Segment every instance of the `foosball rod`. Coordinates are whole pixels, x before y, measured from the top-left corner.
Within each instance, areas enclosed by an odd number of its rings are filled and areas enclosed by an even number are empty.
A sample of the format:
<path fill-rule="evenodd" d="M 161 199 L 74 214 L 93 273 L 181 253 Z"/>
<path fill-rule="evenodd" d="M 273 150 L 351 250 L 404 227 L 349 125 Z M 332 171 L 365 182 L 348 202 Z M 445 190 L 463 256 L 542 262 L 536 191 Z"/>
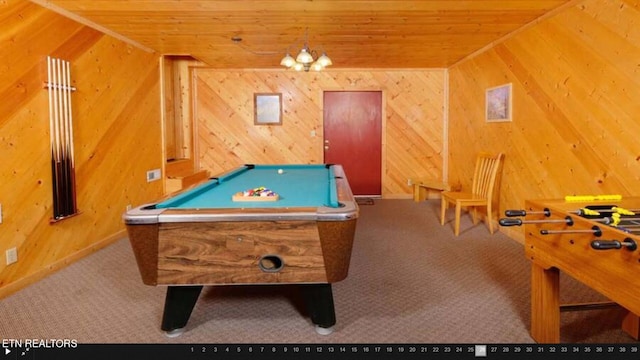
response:
<path fill-rule="evenodd" d="M 562 230 L 555 230 L 541 229 L 540 232 L 541 235 L 560 234 L 564 234 L 585 233 L 590 233 L 598 237 L 602 235 L 602 233 L 601 229 L 597 226 L 593 226 L 590 230 L 584 229 Z"/>
<path fill-rule="evenodd" d="M 535 220 L 526 220 L 509 218 L 505 218 L 499 219 L 499 224 L 502 226 L 519 226 L 524 224 L 543 223 L 545 224 L 550 223 L 563 223 L 569 225 L 567 226 L 571 226 L 574 224 L 573 219 L 569 216 L 567 216 L 563 219 L 557 219 Z"/>
<path fill-rule="evenodd" d="M 621 220 L 628 221 L 640 221 L 640 217 L 620 217 L 619 219 Z M 608 219 L 608 221 L 613 221 L 613 217 L 605 217 L 602 219 Z M 595 220 L 596 221 L 600 219 L 589 219 L 591 220 Z"/>
<path fill-rule="evenodd" d="M 617 226 L 615 227 L 624 232 L 629 233 L 635 234 L 640 232 L 640 229 L 636 227 L 621 226 Z"/>
<path fill-rule="evenodd" d="M 630 225 L 631 224 L 626 224 L 621 226 L 620 227 L 619 224 L 614 227 L 618 227 L 631 231 L 640 231 L 640 225 L 636 224 Z"/>
<path fill-rule="evenodd" d="M 611 217 L 604 217 L 600 219 L 589 219 L 592 221 L 604 223 L 605 225 L 609 225 L 613 227 L 619 227 L 620 223 L 622 221 L 640 221 L 640 218 L 624 218 L 619 216 L 617 217 L 613 216 Z M 635 225 L 631 225 L 632 228 Z M 626 227 L 624 226 L 620 226 L 621 227 Z"/>
<path fill-rule="evenodd" d="M 640 212 L 640 209 L 627 209 L 615 206 L 614 206 L 610 209 L 597 209 L 599 210 L 588 209 L 586 209 L 590 211 L 601 212 L 599 213 L 605 212 L 609 212 L 618 213 L 622 215 L 635 215 L 636 212 Z"/>
<path fill-rule="evenodd" d="M 499 224 L 502 226 L 520 226 L 524 224 L 543 223 L 545 224 L 550 223 L 564 223 L 570 226 L 574 224 L 572 219 L 569 215 L 563 219 L 553 219 L 531 220 L 516 219 L 510 218 L 505 218 L 499 219 Z M 605 217 L 600 219 L 590 219 L 591 221 L 598 222 L 615 227 L 619 227 L 618 226 L 621 220 L 630 221 L 640 221 L 640 218 L 623 218 Z M 631 229 L 632 228 L 637 226 L 631 225 Z"/>
<path fill-rule="evenodd" d="M 604 218 L 596 219 L 589 219 L 596 222 L 600 222 L 606 225 L 610 225 L 614 227 L 616 227 L 620 221 L 620 218 L 606 217 L 602 217 Z"/>
<path fill-rule="evenodd" d="M 593 209 L 583 208 L 573 211 L 568 211 L 570 213 L 582 216 L 597 216 L 601 213 L 619 213 L 623 215 L 635 215 L 636 212 L 640 212 L 640 209 L 625 209 L 618 207 L 613 206 L 611 209 L 601 209 L 595 210 Z M 550 209 L 545 208 L 541 211 L 512 210 L 505 210 L 505 216 L 510 217 L 516 217 L 530 215 L 543 215 L 547 217 L 551 215 Z"/>

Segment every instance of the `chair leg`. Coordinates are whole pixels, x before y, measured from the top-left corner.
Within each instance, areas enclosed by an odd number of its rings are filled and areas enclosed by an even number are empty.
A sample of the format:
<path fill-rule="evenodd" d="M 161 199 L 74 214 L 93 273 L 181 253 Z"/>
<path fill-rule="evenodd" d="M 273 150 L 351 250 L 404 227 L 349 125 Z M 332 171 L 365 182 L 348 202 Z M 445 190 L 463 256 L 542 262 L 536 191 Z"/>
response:
<path fill-rule="evenodd" d="M 472 221 L 474 225 L 476 225 L 478 221 L 477 210 L 477 206 L 472 206 Z"/>
<path fill-rule="evenodd" d="M 456 203 L 455 214 L 455 223 L 454 232 L 455 236 L 459 236 L 460 226 L 461 209 L 461 205 L 460 203 Z"/>
<path fill-rule="evenodd" d="M 492 212 L 491 207 L 489 204 L 487 207 L 487 217 L 486 217 L 489 227 L 490 234 L 493 234 L 494 232 L 492 218 Z"/>
<path fill-rule="evenodd" d="M 445 223 L 445 215 L 448 205 L 448 201 L 443 195 L 441 198 L 441 215 L 440 219 L 441 221 L 441 225 L 444 225 Z"/>

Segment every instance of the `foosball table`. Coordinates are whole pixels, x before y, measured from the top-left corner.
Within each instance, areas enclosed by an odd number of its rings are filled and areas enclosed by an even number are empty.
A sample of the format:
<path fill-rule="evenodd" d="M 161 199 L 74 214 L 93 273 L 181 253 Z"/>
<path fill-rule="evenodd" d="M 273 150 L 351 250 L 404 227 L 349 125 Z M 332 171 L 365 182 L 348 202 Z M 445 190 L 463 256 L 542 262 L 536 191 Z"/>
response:
<path fill-rule="evenodd" d="M 623 330 L 638 341 L 640 333 L 640 250 L 640 197 L 623 198 L 618 195 L 568 196 L 564 199 L 550 200 L 526 200 L 524 210 L 508 210 L 499 222 L 501 226 L 525 226 L 525 255 L 531 262 L 531 335 L 537 343 L 560 343 L 560 312 L 565 311 L 620 306 L 628 311 L 621 324 Z M 560 304 L 560 270 L 608 298 L 611 302 L 578 304 Z"/>

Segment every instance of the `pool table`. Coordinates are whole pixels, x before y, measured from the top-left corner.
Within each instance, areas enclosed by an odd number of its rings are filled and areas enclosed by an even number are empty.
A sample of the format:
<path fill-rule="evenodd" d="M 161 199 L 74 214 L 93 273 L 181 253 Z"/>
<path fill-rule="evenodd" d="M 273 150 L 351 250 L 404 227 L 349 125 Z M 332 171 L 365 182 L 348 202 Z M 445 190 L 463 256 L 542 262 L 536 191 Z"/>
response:
<path fill-rule="evenodd" d="M 177 336 L 183 332 L 203 286 L 267 284 L 297 284 L 305 295 L 308 311 L 318 333 L 331 334 L 336 321 L 331 284 L 345 279 L 348 271 L 359 208 L 352 193 L 342 166 L 331 164 L 287 165 L 243 165 L 154 203 L 145 204 L 127 211 L 123 216 L 129 238 L 143 282 L 147 285 L 167 285 L 167 290 L 161 328 L 170 336 Z M 276 194 L 278 198 L 234 198 L 238 193 L 263 186 Z"/>

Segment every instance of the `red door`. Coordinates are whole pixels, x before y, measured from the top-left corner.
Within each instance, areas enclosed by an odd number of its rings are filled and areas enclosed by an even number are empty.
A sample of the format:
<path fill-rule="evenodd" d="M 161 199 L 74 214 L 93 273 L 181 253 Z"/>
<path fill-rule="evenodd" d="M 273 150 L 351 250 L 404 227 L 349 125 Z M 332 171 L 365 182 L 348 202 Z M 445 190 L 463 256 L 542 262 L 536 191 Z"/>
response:
<path fill-rule="evenodd" d="M 324 93 L 324 163 L 342 164 L 354 195 L 381 196 L 381 153 L 382 93 L 378 91 L 333 91 Z"/>

